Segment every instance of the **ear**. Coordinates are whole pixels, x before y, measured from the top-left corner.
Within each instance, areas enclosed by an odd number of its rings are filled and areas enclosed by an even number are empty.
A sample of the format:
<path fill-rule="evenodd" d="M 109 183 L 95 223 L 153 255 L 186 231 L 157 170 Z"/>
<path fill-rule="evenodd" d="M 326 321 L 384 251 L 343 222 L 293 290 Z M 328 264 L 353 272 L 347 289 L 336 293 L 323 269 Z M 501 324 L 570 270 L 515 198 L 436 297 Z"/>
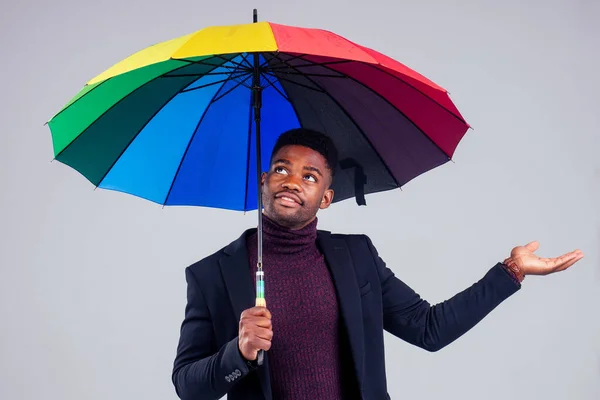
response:
<path fill-rule="evenodd" d="M 261 175 L 261 186 L 264 185 L 267 175 L 266 171 L 265 173 L 264 171 Z"/>
<path fill-rule="evenodd" d="M 334 191 L 331 189 L 327 189 L 324 194 L 322 198 L 322 200 L 319 206 L 320 209 L 325 209 L 329 207 L 332 202 L 334 195 Z"/>

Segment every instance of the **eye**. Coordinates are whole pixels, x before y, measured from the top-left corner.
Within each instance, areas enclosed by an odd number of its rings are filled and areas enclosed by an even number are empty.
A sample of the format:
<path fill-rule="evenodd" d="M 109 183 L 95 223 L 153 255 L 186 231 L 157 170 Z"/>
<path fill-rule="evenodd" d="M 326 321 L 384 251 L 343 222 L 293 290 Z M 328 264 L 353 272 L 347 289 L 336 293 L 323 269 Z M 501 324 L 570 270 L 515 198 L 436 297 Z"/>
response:
<path fill-rule="evenodd" d="M 286 169 L 280 166 L 278 166 L 274 168 L 274 172 L 278 173 L 279 174 L 287 174 L 287 171 L 285 170 Z"/>
<path fill-rule="evenodd" d="M 317 182 L 317 178 L 316 180 L 315 176 L 308 174 L 310 175 L 306 175 L 305 178 L 306 179 L 312 182 L 316 183 Z"/>

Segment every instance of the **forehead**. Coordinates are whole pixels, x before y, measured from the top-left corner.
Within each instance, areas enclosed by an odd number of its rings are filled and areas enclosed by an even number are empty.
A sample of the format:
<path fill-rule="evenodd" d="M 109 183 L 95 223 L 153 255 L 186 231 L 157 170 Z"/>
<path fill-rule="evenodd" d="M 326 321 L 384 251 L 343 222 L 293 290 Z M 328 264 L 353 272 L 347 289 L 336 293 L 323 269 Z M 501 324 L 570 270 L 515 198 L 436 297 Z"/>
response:
<path fill-rule="evenodd" d="M 289 161 L 293 164 L 302 164 L 302 166 L 314 166 L 314 167 L 326 169 L 326 160 L 320 153 L 308 147 L 297 145 L 288 145 L 283 147 L 273 155 L 273 161 L 280 159 L 285 159 Z"/>

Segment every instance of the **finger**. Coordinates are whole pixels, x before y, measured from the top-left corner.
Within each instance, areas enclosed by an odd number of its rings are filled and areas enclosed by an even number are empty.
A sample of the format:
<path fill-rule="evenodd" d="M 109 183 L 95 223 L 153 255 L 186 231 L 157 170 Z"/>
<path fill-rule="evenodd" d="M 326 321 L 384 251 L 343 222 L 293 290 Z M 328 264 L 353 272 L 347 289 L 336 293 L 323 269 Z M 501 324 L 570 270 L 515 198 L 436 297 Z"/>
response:
<path fill-rule="evenodd" d="M 257 328 L 257 330 L 255 332 L 256 337 L 266 340 L 271 341 L 273 337 L 273 332 L 271 329 L 261 328 Z"/>
<path fill-rule="evenodd" d="M 269 310 L 265 307 L 259 306 L 255 307 L 253 307 L 254 313 L 253 311 L 253 315 L 257 316 L 261 316 L 271 319 L 271 314 Z"/>
<path fill-rule="evenodd" d="M 575 256 L 575 254 L 571 252 L 572 253 L 567 253 L 558 257 L 554 258 L 546 258 L 542 259 L 543 261 L 546 265 L 546 269 L 553 271 L 568 262 L 572 260 Z"/>
<path fill-rule="evenodd" d="M 272 320 L 269 319 L 265 317 L 256 317 L 248 320 L 248 325 L 252 326 L 253 325 L 259 327 L 270 329 L 272 329 Z"/>
<path fill-rule="evenodd" d="M 269 310 L 267 308 L 259 306 L 254 306 L 256 307 L 253 307 L 243 311 L 241 317 L 259 316 L 263 316 L 270 319 L 271 318 L 271 314 Z"/>
<path fill-rule="evenodd" d="M 576 260 L 571 260 L 573 261 L 564 264 L 555 269 L 553 272 L 559 272 L 563 271 L 567 269 L 573 265 L 578 261 Z"/>
<path fill-rule="evenodd" d="M 550 271 L 548 272 L 555 272 L 561 269 L 565 265 L 577 259 L 578 255 L 577 253 L 572 252 L 563 255 L 559 257 L 551 259 L 545 259 L 547 267 Z"/>
<path fill-rule="evenodd" d="M 539 242 L 537 241 L 532 241 L 524 246 L 527 250 L 533 253 L 534 252 L 538 250 L 539 246 Z"/>
<path fill-rule="evenodd" d="M 583 254 L 578 254 L 576 257 L 562 265 L 557 268 L 556 271 L 563 271 L 567 269 L 583 258 Z"/>
<path fill-rule="evenodd" d="M 256 360 L 258 356 L 258 351 L 256 350 L 254 350 L 250 353 L 252 354 L 251 357 L 247 358 L 250 360 Z"/>
<path fill-rule="evenodd" d="M 580 250 L 576 250 L 569 253 L 565 253 L 567 254 L 563 255 L 564 259 L 564 262 L 569 262 L 574 259 L 578 259 L 582 258 L 583 255 Z"/>
<path fill-rule="evenodd" d="M 579 256 L 583 256 L 583 254 L 581 250 L 577 249 L 563 255 L 566 256 L 573 256 L 577 257 Z"/>
<path fill-rule="evenodd" d="M 268 340 L 257 337 L 254 338 L 254 339 L 250 341 L 251 346 L 253 350 L 263 350 L 268 351 L 271 347 L 272 342 Z"/>

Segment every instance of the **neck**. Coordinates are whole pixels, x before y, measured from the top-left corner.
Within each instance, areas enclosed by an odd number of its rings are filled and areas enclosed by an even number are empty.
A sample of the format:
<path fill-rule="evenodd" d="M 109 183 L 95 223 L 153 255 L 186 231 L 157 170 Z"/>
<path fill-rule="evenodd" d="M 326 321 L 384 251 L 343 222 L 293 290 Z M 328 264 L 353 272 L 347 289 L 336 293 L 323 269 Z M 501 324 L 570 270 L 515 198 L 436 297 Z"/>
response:
<path fill-rule="evenodd" d="M 316 245 L 318 219 L 316 217 L 310 222 L 301 228 L 295 229 L 283 226 L 274 221 L 264 214 L 262 214 L 263 224 L 263 249 L 268 252 L 285 253 L 290 254 L 304 251 Z"/>

